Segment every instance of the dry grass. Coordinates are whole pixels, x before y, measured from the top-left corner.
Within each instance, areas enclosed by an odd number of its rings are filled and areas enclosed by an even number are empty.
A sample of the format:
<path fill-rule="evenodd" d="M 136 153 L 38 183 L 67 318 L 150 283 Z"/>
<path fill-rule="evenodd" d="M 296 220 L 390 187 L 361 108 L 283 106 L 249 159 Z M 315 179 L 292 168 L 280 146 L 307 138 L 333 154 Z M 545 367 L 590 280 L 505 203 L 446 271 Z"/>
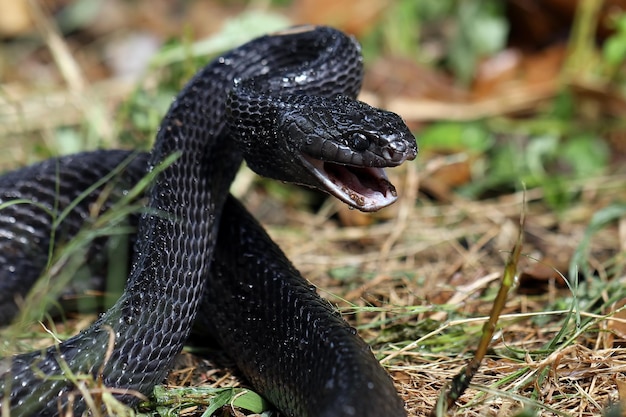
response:
<path fill-rule="evenodd" d="M 512 194 L 493 201 L 457 201 L 449 205 L 423 205 L 412 208 L 406 218 L 368 227 L 337 228 L 331 220 L 320 227 L 316 217 L 302 220 L 297 233 L 270 228 L 271 233 L 305 275 L 313 280 L 330 299 L 356 314 L 346 316 L 363 328 L 362 333 L 368 340 L 376 341 L 390 328 L 401 324 L 406 332 L 398 332 L 392 342 L 375 346 L 382 363 L 389 367 L 411 415 L 428 415 L 444 384 L 465 365 L 478 342 L 480 327 L 485 320 L 504 265 L 504 260 L 515 238 L 522 199 L 521 194 Z M 457 415 L 510 415 L 525 405 L 540 410 L 542 415 L 599 415 L 610 401 L 618 401 L 618 382 L 623 379 L 624 351 L 618 336 L 608 330 L 608 305 L 602 302 L 591 311 L 578 312 L 587 323 L 582 329 L 569 322 L 561 333 L 573 299 L 570 290 L 557 288 L 549 281 L 538 295 L 512 294 L 500 323 L 501 329 L 493 343 L 493 353 L 479 371 L 472 388 L 460 400 Z M 529 190 L 527 241 L 523 254 L 541 259 L 546 251 L 531 242 L 539 240 L 555 249 L 569 250 L 579 243 L 592 213 L 598 202 L 615 193 L 624 194 L 623 176 L 601 182 L 614 185 L 603 189 L 595 188 L 590 199 L 583 199 L 565 213 L 551 213 L 543 203 L 540 190 Z M 596 238 L 589 258 L 599 266 L 605 263 L 622 247 L 617 226 L 604 229 Z M 347 283 L 329 277 L 328 270 L 351 267 L 359 269 Z M 394 241 L 381 261 L 379 254 L 391 235 Z M 427 318 L 437 320 L 427 329 L 415 328 Z M 592 284 L 581 283 L 579 297 L 584 305 L 584 293 Z M 520 267 L 525 270 L 538 261 L 526 257 Z M 381 306 L 372 312 L 353 306 Z M 402 338 L 413 329 L 413 339 Z M 318 237 L 310 240 L 307 228 Z M 615 293 L 602 295 L 607 301 Z M 623 274 L 611 279 L 623 281 Z M 560 300 L 564 309 L 556 310 Z M 617 270 L 623 270 L 623 261 Z"/>
<path fill-rule="evenodd" d="M 420 179 L 429 176 L 427 161 L 419 161 L 399 170 L 396 182 L 403 199 L 371 223 L 363 226 L 342 226 L 335 215 L 341 210 L 335 202 L 327 201 L 317 213 L 304 212 L 288 206 L 280 207 L 280 225 L 265 217 L 270 233 L 300 270 L 320 289 L 320 293 L 339 306 L 365 339 L 372 343 L 376 353 L 393 377 L 411 416 L 428 415 L 446 382 L 467 363 L 478 340 L 508 254 L 516 238 L 523 197 L 520 192 L 485 201 L 456 200 L 440 205 L 419 194 Z M 460 398 L 455 416 L 513 415 L 526 407 L 542 415 L 598 416 L 609 402 L 619 401 L 624 388 L 626 357 L 623 336 L 615 325 L 623 319 L 608 320 L 611 304 L 624 297 L 624 251 L 626 247 L 626 223 L 622 220 L 611 223 L 594 235 L 587 260 L 596 274 L 581 283 L 574 297 L 570 289 L 559 287 L 557 279 L 545 280 L 532 296 L 525 287 L 511 295 L 490 353 L 467 393 Z M 56 127 L 86 123 L 95 128 L 103 142 L 84 144 L 87 148 L 103 143 L 116 147 L 115 117 L 110 112 L 130 90 L 125 82 L 114 80 L 92 85 L 86 84 L 45 16 L 40 16 L 41 31 L 65 75 L 67 87 L 50 94 L 3 88 L 0 105 L 2 150 L 0 167 L 4 168 L 40 158 L 32 153 L 33 145 L 42 139 L 54 149 L 53 132 Z M 594 213 L 614 201 L 626 198 L 626 175 L 622 174 L 570 184 L 579 190 L 579 199 L 563 212 L 555 213 L 544 203 L 541 189 L 527 191 L 527 222 L 521 270 L 527 270 L 543 260 L 550 263 L 562 255 L 569 259 L 582 240 Z M 240 383 L 229 370 L 206 368 L 206 362 L 185 353 L 169 378 L 172 383 L 185 385 L 236 386 Z M 262 219 L 269 203 L 264 192 L 249 181 L 240 181 L 235 190 Z M 340 218 L 361 221 L 357 214 L 342 212 Z M 180 415 L 199 415 L 199 410 L 191 406 Z"/>

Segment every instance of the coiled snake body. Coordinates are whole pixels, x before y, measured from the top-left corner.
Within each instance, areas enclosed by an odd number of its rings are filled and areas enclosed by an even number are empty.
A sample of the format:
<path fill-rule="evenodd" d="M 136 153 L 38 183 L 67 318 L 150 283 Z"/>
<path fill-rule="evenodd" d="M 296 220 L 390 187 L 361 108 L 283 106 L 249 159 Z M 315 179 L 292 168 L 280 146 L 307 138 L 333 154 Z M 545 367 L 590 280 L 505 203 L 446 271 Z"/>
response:
<path fill-rule="evenodd" d="M 130 390 L 149 395 L 154 385 L 162 381 L 189 334 L 193 322 L 217 337 L 255 388 L 288 416 L 402 416 L 405 412 L 391 382 L 366 345 L 298 273 L 263 230 L 227 191 L 242 158 L 259 174 L 321 189 L 364 211 L 373 211 L 396 200 L 395 190 L 381 169 L 416 157 L 416 142 L 398 115 L 373 108 L 354 100 L 360 87 L 362 68 L 359 46 L 350 38 L 327 27 L 300 27 L 254 40 L 218 58 L 199 72 L 179 94 L 163 120 L 150 156 L 138 155 L 125 169 L 122 183 L 132 184 L 173 153 L 178 158 L 157 175 L 148 195 L 148 208 L 139 221 L 135 256 L 126 288 L 118 302 L 87 329 L 54 347 L 0 360 L 0 408 L 14 416 L 53 416 L 71 408 L 77 415 L 88 407 L 64 373 L 65 366 L 77 375 L 91 375 L 116 392 L 119 399 L 132 404 L 137 400 Z M 39 205 L 10 205 L 0 212 L 0 318 L 5 321 L 15 314 L 14 292 L 23 294 L 45 265 L 52 224 L 48 211 L 61 211 L 92 184 L 131 155 L 124 151 L 99 151 L 64 157 L 10 173 L 0 179 L 0 202 L 28 198 Z M 95 189 L 75 206 L 56 233 L 57 238 L 74 234 L 100 191 Z"/>

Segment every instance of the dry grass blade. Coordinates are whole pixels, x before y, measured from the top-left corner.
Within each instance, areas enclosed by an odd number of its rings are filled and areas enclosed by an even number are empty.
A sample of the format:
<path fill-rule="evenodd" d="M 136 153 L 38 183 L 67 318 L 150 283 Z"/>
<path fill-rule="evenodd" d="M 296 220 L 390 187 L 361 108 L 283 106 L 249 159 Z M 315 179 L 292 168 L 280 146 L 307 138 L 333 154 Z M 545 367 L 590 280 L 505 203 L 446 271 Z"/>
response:
<path fill-rule="evenodd" d="M 478 370 L 486 354 L 494 334 L 498 320 L 506 304 L 508 294 L 515 282 L 517 275 L 519 260 L 523 243 L 523 236 L 525 221 L 525 211 L 522 211 L 520 218 L 520 225 L 516 242 L 511 253 L 508 257 L 501 283 L 490 313 L 489 318 L 483 325 L 482 334 L 476 351 L 469 364 L 462 369 L 447 385 L 447 389 L 444 395 L 440 396 L 435 406 L 430 412 L 431 417 L 441 416 L 453 408 L 456 401 L 465 391 L 469 386 L 472 379 Z"/>

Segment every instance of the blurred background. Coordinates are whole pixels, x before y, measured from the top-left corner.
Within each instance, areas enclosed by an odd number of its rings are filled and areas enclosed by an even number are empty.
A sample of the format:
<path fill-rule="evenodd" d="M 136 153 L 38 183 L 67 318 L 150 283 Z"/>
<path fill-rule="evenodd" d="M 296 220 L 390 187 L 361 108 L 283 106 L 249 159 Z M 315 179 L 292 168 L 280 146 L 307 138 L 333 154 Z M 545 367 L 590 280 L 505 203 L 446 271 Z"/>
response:
<path fill-rule="evenodd" d="M 367 74 L 360 99 L 400 114 L 417 136 L 421 151 L 416 161 L 390 172 L 401 196 L 399 203 L 374 216 L 360 214 L 310 191 L 258 179 L 244 169 L 232 189 L 262 221 L 305 276 L 313 281 L 359 330 L 391 372 L 412 416 L 425 414 L 434 403 L 443 384 L 464 364 L 481 332 L 481 323 L 470 318 L 487 315 L 507 255 L 517 238 L 520 212 L 526 211 L 524 256 L 519 265 L 519 286 L 504 310 L 511 315 L 498 336 L 486 369 L 477 378 L 485 396 L 475 401 L 476 391 L 461 400 L 464 415 L 491 415 L 525 407 L 553 415 L 564 413 L 583 416 L 599 415 L 606 404 L 626 397 L 624 376 L 626 227 L 626 0 L 240 0 L 0 0 L 0 172 L 58 154 L 101 148 L 149 149 L 160 121 L 175 94 L 198 69 L 216 55 L 258 35 L 298 23 L 330 24 L 356 36 L 363 46 Z"/>
<path fill-rule="evenodd" d="M 0 144 L 4 151 L 0 158 L 0 169 L 58 154 L 99 147 L 127 146 L 149 148 L 157 124 L 176 91 L 207 59 L 256 35 L 293 24 L 308 23 L 330 24 L 354 35 L 362 42 L 367 68 L 362 99 L 399 113 L 420 136 L 421 163 L 430 163 L 422 188 L 439 199 L 449 199 L 450 189 L 460 189 L 468 196 L 486 195 L 519 188 L 521 183 L 551 187 L 548 197 L 557 205 L 567 203 L 567 192 L 558 182 L 566 178 L 585 178 L 620 166 L 626 152 L 623 60 L 626 55 L 626 2 L 619 0 L 511 0 L 507 1 L 479 0 L 420 2 L 409 0 L 348 0 L 186 1 L 59 0 L 0 0 Z"/>

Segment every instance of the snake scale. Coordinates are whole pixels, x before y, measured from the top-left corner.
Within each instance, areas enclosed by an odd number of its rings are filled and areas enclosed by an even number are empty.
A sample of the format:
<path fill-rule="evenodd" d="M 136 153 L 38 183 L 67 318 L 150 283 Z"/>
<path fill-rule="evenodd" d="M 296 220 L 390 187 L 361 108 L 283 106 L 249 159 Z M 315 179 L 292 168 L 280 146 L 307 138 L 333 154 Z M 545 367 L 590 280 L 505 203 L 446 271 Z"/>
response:
<path fill-rule="evenodd" d="M 287 416 L 405 416 L 405 411 L 391 380 L 355 332 L 297 271 L 263 229 L 227 191 L 243 158 L 260 175 L 320 189 L 363 211 L 373 211 L 392 203 L 397 196 L 383 169 L 398 165 L 417 156 L 416 141 L 399 116 L 355 100 L 362 79 L 362 59 L 357 42 L 331 27 L 303 26 L 257 38 L 219 57 L 200 70 L 176 97 L 162 122 L 150 155 L 104 150 L 61 157 L 5 174 L 0 180 L 0 203 L 28 200 L 37 204 L 8 204 L 0 213 L 0 321 L 6 322 L 15 315 L 19 299 L 45 267 L 53 229 L 51 215 L 72 206 L 65 220 L 55 228 L 54 239 L 61 241 L 76 234 L 104 188 L 87 189 L 122 163 L 127 164 L 116 180 L 121 194 L 172 154 L 176 155 L 174 162 L 158 172 L 147 194 L 147 209 L 140 215 L 131 271 L 124 291 L 118 302 L 89 327 L 73 337 L 48 348 L 0 360 L 0 411 L 2 416 L 52 416 L 84 413 L 89 406 L 65 374 L 68 369 L 76 375 L 90 375 L 115 392 L 118 399 L 132 405 L 138 403 L 133 391 L 148 395 L 164 378 L 189 335 L 192 325 L 217 338 L 255 389 Z"/>

